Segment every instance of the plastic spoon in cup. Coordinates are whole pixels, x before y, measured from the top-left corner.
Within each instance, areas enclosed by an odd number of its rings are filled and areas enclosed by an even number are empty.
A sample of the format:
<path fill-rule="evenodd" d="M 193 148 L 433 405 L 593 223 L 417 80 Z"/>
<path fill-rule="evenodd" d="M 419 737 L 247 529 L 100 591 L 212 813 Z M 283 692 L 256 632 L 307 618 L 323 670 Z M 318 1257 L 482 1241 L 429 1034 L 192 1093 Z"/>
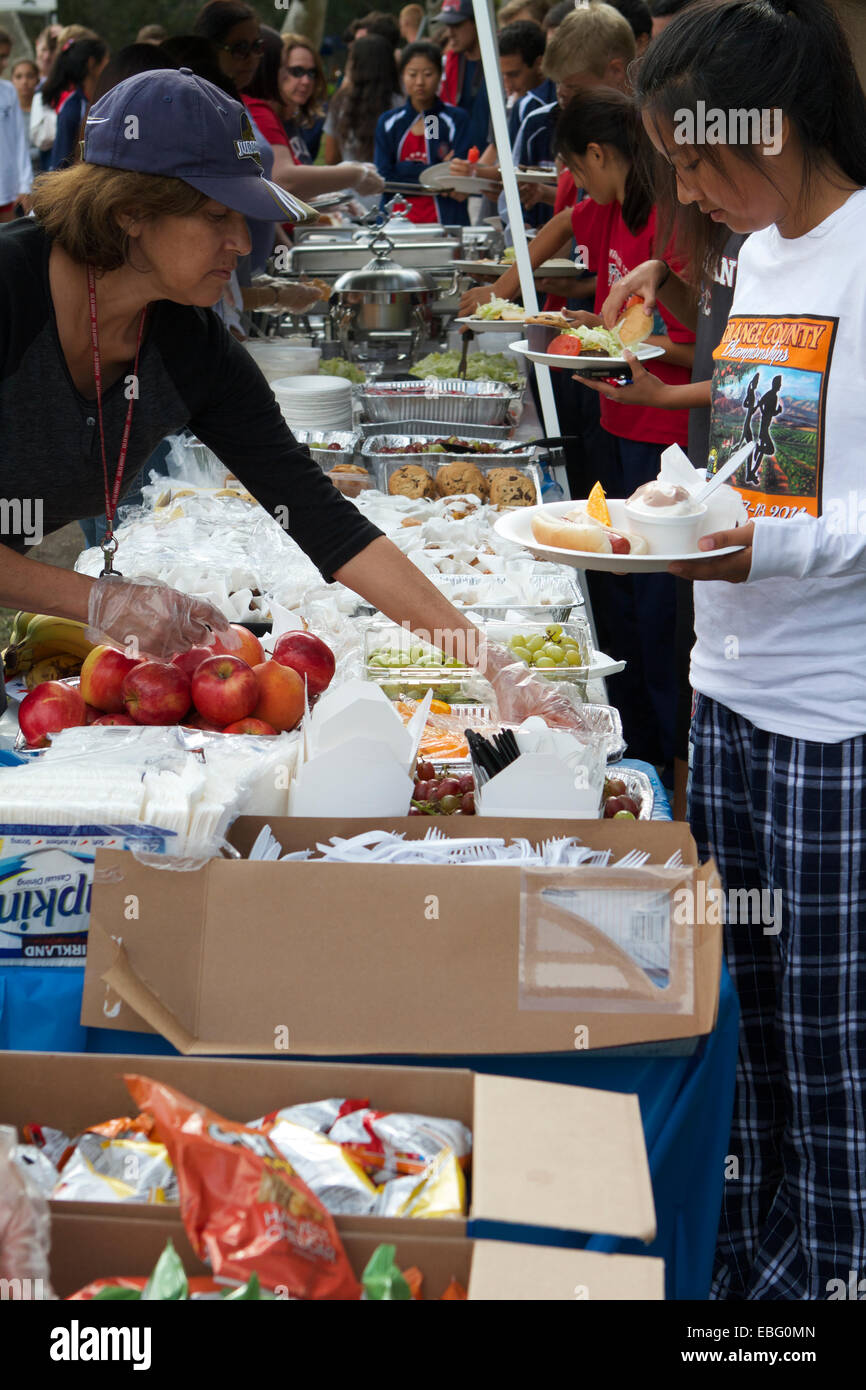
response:
<path fill-rule="evenodd" d="M 735 452 L 722 467 L 712 477 L 700 491 L 692 494 L 692 501 L 696 503 L 703 503 L 745 463 L 751 456 L 755 447 L 754 442 L 750 442 Z"/>

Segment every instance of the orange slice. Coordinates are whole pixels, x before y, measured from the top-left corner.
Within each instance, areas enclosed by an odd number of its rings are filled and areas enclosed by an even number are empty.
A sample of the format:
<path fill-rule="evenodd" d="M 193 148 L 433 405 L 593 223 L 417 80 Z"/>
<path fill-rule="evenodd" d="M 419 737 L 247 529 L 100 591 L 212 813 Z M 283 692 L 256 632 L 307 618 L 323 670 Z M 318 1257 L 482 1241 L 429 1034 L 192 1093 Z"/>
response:
<path fill-rule="evenodd" d="M 598 481 L 590 492 L 586 507 L 586 513 L 600 524 L 611 527 L 611 519 L 606 502 L 604 490 Z"/>

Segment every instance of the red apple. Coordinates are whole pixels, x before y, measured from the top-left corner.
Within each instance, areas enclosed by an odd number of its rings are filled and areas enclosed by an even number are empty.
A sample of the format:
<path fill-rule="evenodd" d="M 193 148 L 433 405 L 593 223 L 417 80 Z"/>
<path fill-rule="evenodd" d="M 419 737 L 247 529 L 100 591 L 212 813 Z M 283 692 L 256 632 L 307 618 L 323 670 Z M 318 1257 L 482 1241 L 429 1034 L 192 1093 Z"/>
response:
<path fill-rule="evenodd" d="M 208 646 L 194 646 L 172 657 L 171 664 L 183 671 L 191 681 L 194 674 L 201 662 L 214 655 L 215 651 L 214 647 Z"/>
<path fill-rule="evenodd" d="M 110 714 L 106 714 L 92 721 L 94 726 L 136 726 L 136 720 L 129 715 L 124 713 L 114 713 Z"/>
<path fill-rule="evenodd" d="M 85 704 L 85 711 L 86 717 L 85 721 L 87 725 L 92 725 L 104 712 L 89 704 Z"/>
<path fill-rule="evenodd" d="M 19 726 L 30 748 L 48 747 L 49 740 L 47 735 L 69 727 L 83 726 L 86 722 L 86 704 L 78 689 L 57 681 L 45 681 L 27 694 L 21 702 L 18 713 Z"/>
<path fill-rule="evenodd" d="M 132 658 L 116 648 L 103 645 L 92 648 L 81 667 L 79 690 L 84 700 L 99 711 L 106 713 L 120 713 L 123 709 L 122 685 L 126 675 L 139 664 L 141 658 Z"/>
<path fill-rule="evenodd" d="M 229 624 L 230 629 L 240 641 L 240 645 L 229 649 L 217 636 L 210 651 L 211 654 L 228 654 L 238 657 L 247 663 L 251 668 L 265 660 L 264 650 L 258 638 L 247 628 L 239 624 Z"/>
<path fill-rule="evenodd" d="M 128 673 L 123 683 L 123 697 L 126 710 L 138 724 L 155 725 L 177 724 L 190 708 L 190 681 L 185 673 L 172 664 L 155 661 L 143 661 Z"/>
<path fill-rule="evenodd" d="M 252 669 L 241 659 L 232 655 L 216 655 L 203 660 L 192 678 L 192 699 L 197 710 L 206 718 L 222 726 L 243 719 L 252 713 L 259 701 L 259 687 Z"/>
<path fill-rule="evenodd" d="M 310 633 L 301 631 L 291 631 L 283 634 L 277 641 L 273 653 L 273 660 L 296 671 L 302 679 L 306 677 L 308 693 L 311 700 L 325 691 L 333 678 L 335 670 L 335 658 L 333 652 L 321 639 Z"/>
<path fill-rule="evenodd" d="M 274 727 L 264 720 L 252 717 L 247 717 L 226 726 L 222 732 L 229 734 L 241 734 L 276 735 L 277 731 Z"/>

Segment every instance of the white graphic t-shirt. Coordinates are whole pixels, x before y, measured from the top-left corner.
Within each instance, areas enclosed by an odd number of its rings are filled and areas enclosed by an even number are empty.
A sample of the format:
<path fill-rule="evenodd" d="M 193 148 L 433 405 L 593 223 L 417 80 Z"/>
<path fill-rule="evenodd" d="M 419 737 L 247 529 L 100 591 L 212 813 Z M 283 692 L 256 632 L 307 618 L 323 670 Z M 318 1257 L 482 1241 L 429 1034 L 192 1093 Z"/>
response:
<path fill-rule="evenodd" d="M 866 247 L 866 190 L 859 190 L 817 228 L 801 238 L 784 239 L 774 227 L 752 234 L 742 248 L 731 315 L 714 356 L 709 464 L 712 472 L 745 442 L 755 446 L 751 461 L 733 477 L 755 523 L 752 570 L 747 584 L 694 583 L 697 643 L 692 655 L 691 680 L 695 689 L 719 701 L 764 730 L 816 742 L 838 742 L 866 732 Z"/>

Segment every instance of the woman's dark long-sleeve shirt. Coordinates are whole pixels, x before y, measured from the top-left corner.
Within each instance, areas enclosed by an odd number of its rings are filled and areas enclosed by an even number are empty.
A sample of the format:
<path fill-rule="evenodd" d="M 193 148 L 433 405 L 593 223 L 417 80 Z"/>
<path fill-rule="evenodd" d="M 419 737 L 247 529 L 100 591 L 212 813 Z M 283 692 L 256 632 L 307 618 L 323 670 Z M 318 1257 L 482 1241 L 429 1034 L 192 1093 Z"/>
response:
<path fill-rule="evenodd" d="M 288 512 L 287 530 L 327 579 L 382 533 L 341 496 L 287 427 L 269 385 L 250 356 L 211 311 L 163 300 L 150 305 L 139 365 L 139 396 L 135 401 L 123 489 L 128 489 L 160 439 L 188 427 L 245 485 L 269 513 L 282 522 Z M 36 220 L 22 219 L 0 229 L 0 495 L 4 500 L 0 542 L 20 552 L 27 547 L 27 519 L 39 505 L 43 534 L 104 511 L 104 487 L 95 401 L 87 401 L 75 388 L 60 346 L 49 285 L 49 238 Z M 109 478 L 113 481 L 128 404 L 123 375 L 102 396 Z"/>

